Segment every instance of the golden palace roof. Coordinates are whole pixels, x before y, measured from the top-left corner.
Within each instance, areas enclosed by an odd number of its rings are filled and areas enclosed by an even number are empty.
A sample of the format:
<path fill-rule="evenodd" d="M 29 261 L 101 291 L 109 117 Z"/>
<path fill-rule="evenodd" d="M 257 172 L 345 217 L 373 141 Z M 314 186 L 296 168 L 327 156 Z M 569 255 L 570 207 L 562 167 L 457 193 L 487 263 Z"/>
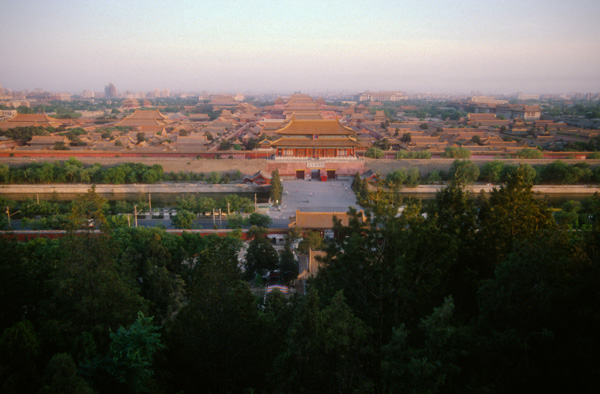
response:
<path fill-rule="evenodd" d="M 120 121 L 115 124 L 115 126 L 130 127 L 153 126 L 163 126 L 171 122 L 165 115 L 161 114 L 159 110 L 136 110 L 133 114 L 129 116 L 124 118 Z"/>
<path fill-rule="evenodd" d="M 125 118 L 126 119 L 143 119 L 162 120 L 169 119 L 158 110 L 136 110 L 133 114 Z"/>
<path fill-rule="evenodd" d="M 287 111 L 314 111 L 318 110 L 318 104 L 310 96 L 303 94 L 293 94 L 288 102 L 284 106 Z"/>
<path fill-rule="evenodd" d="M 343 226 L 348 226 L 351 218 L 349 214 L 345 212 L 302 212 L 297 209 L 295 217 L 290 218 L 290 222 L 289 227 L 299 227 L 305 229 L 329 229 L 333 228 L 333 218 L 335 217 L 340 221 Z M 359 218 L 363 223 L 366 219 L 361 211 Z"/>
<path fill-rule="evenodd" d="M 279 146 L 283 146 L 292 148 L 299 147 L 317 147 L 324 148 L 343 147 L 360 146 L 361 144 L 355 140 L 351 138 L 327 138 L 319 139 L 297 138 L 282 137 L 282 138 L 272 142 L 271 146 L 275 147 Z"/>
<path fill-rule="evenodd" d="M 341 125 L 338 120 L 332 119 L 313 119 L 297 120 L 293 117 L 288 125 L 277 131 L 278 134 L 282 135 L 345 135 L 349 136 L 355 133 L 350 129 Z"/>

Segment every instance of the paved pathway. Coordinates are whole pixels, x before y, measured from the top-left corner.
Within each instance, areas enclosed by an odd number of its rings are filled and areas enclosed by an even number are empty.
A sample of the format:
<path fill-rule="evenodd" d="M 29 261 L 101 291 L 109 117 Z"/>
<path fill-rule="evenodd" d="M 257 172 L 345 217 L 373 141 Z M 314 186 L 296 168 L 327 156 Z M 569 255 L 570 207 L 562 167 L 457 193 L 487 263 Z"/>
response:
<path fill-rule="evenodd" d="M 349 206 L 357 206 L 355 195 L 350 186 L 351 181 L 330 181 L 324 182 L 313 180 L 314 181 L 299 180 L 297 181 L 282 181 L 284 193 L 280 211 L 270 208 L 269 213 L 273 220 L 278 222 L 286 220 L 291 216 L 295 215 L 296 210 L 307 212 L 346 212 Z"/>

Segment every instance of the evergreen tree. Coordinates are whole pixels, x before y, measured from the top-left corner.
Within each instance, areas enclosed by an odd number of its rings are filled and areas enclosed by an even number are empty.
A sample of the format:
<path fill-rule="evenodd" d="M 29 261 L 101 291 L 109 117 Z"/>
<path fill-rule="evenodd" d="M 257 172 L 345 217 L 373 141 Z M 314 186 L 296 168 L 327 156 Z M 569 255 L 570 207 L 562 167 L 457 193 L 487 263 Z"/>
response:
<path fill-rule="evenodd" d="M 285 283 L 288 283 L 298 277 L 299 270 L 298 263 L 295 258 L 290 246 L 289 242 L 285 244 L 284 249 L 279 257 L 279 270 L 281 271 L 282 277 Z"/>
<path fill-rule="evenodd" d="M 268 238 L 264 236 L 258 236 L 251 241 L 247 251 L 245 269 L 246 267 L 245 278 L 248 280 L 255 278 L 257 274 L 262 276 L 266 274 L 268 271 L 275 270 L 279 263 L 279 257 L 275 249 Z"/>
<path fill-rule="evenodd" d="M 513 244 L 528 239 L 540 231 L 556 229 L 556 223 L 550 211 L 546 206 L 544 202 L 534 199 L 531 189 L 533 184 L 526 182 L 526 172 L 522 166 L 508 178 L 507 185 L 491 192 L 489 199 L 480 201 L 480 209 L 479 213 L 480 227 L 478 233 L 479 243 L 478 248 L 481 252 L 482 261 L 487 261 L 494 266 L 500 262 L 511 251 Z"/>
<path fill-rule="evenodd" d="M 279 172 L 276 168 L 271 175 L 271 185 L 269 191 L 269 196 L 272 202 L 277 205 L 281 204 L 283 191 L 283 188 L 280 177 Z"/>
<path fill-rule="evenodd" d="M 345 303 L 341 292 L 337 293 L 328 306 L 322 308 L 318 293 L 312 290 L 297 312 L 289 331 L 285 350 L 276 361 L 275 372 L 273 376 L 277 383 L 277 391 L 292 392 L 335 392 L 368 391 L 371 385 L 366 376 L 364 369 L 370 347 L 366 344 L 368 329 L 361 320 L 355 317 L 351 310 Z"/>

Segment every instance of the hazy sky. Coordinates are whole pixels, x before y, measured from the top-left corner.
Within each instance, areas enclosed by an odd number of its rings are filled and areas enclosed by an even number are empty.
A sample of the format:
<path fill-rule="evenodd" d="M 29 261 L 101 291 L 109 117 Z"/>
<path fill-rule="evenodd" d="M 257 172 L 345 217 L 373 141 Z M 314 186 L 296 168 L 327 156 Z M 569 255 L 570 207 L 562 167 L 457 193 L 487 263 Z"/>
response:
<path fill-rule="evenodd" d="M 600 0 L 499 0 L 493 1 L 469 0 L 357 1 L 299 0 L 289 1 L 215 0 L 207 1 L 75 0 L 0 0 L 0 84 L 13 90 L 41 88 L 53 91 L 101 90 L 111 80 L 119 90 L 144 91 L 166 87 L 173 91 L 258 92 L 397 90 L 405 91 L 510 93 L 518 91 L 529 93 L 600 92 Z"/>

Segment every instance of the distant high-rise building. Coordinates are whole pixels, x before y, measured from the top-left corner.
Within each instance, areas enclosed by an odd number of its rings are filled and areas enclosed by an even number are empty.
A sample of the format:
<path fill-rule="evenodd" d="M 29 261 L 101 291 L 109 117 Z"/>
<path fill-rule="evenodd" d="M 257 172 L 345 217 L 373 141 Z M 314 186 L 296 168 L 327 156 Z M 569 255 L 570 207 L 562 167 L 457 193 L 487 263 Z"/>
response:
<path fill-rule="evenodd" d="M 470 100 L 472 103 L 476 103 L 481 104 L 481 103 L 486 104 L 507 104 L 509 100 L 496 99 L 495 97 L 487 96 L 472 96 Z"/>
<path fill-rule="evenodd" d="M 391 91 L 383 91 L 381 92 L 367 92 L 361 93 L 358 97 L 358 101 L 400 101 L 408 99 L 408 98 L 405 94 L 401 92 Z"/>
<path fill-rule="evenodd" d="M 94 92 L 90 90 L 83 90 L 82 97 L 85 98 L 94 98 L 95 96 Z"/>
<path fill-rule="evenodd" d="M 52 94 L 48 97 L 52 100 L 61 101 L 65 101 L 70 102 L 72 97 L 73 96 L 69 93 L 56 93 Z"/>
<path fill-rule="evenodd" d="M 161 93 L 161 97 L 168 98 L 171 96 L 171 93 L 169 89 L 162 89 Z"/>
<path fill-rule="evenodd" d="M 114 84 L 112 82 L 107 86 L 105 88 L 105 98 L 113 98 L 117 97 L 118 93 L 116 88 Z"/>
<path fill-rule="evenodd" d="M 540 96 L 536 94 L 527 94 L 520 92 L 518 92 L 517 95 L 517 99 L 520 100 L 539 100 Z"/>

